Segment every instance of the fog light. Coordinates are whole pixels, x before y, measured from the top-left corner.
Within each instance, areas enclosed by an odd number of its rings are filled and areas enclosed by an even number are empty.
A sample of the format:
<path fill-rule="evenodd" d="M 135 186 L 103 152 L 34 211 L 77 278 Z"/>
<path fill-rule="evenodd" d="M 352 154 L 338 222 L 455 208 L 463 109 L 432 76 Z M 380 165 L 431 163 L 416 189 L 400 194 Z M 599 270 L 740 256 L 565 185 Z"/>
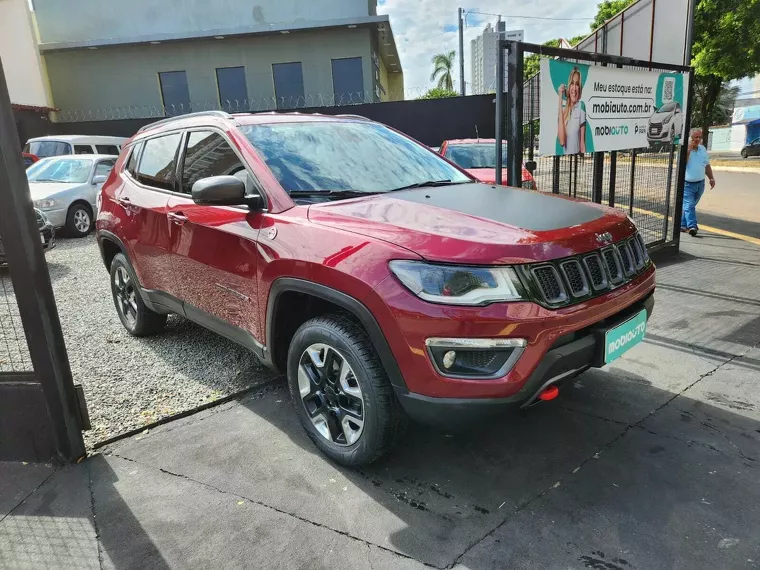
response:
<path fill-rule="evenodd" d="M 454 365 L 456 358 L 456 351 L 449 351 L 444 354 L 442 361 L 444 368 L 449 369 Z"/>

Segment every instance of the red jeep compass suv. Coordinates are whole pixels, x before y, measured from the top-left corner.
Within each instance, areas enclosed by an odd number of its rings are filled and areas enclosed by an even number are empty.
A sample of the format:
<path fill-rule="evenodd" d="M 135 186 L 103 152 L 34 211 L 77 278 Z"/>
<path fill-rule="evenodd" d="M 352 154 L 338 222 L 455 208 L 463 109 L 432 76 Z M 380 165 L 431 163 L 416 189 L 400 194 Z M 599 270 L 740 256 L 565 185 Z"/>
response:
<path fill-rule="evenodd" d="M 350 467 L 366 464 L 388 452 L 399 438 L 407 418 L 447 425 L 556 396 L 557 386 L 592 366 L 602 366 L 640 340 L 653 305 L 655 270 L 632 220 L 614 209 L 526 190 L 481 184 L 434 152 L 389 127 L 358 117 L 271 113 L 236 115 L 208 112 L 159 121 L 140 130 L 126 146 L 101 192 L 97 235 L 119 317 L 129 333 L 139 336 L 160 332 L 169 313 L 178 313 L 248 348 L 267 364 L 285 372 L 297 415 L 314 443 L 328 456 Z"/>

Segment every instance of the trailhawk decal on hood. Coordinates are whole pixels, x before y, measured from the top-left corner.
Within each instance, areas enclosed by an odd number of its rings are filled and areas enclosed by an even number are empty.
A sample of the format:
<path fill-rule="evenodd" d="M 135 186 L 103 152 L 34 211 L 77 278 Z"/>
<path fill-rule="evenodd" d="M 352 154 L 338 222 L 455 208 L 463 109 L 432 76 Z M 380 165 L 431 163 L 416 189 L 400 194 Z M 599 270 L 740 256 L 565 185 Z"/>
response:
<path fill-rule="evenodd" d="M 473 184 L 431 188 L 425 188 L 399 192 L 391 195 L 395 199 L 444 208 L 461 213 L 509 225 L 531 231 L 549 231 L 584 224 L 601 218 L 604 214 L 602 210 L 591 205 L 563 199 L 550 195 L 508 187 L 495 188 L 481 184 Z"/>

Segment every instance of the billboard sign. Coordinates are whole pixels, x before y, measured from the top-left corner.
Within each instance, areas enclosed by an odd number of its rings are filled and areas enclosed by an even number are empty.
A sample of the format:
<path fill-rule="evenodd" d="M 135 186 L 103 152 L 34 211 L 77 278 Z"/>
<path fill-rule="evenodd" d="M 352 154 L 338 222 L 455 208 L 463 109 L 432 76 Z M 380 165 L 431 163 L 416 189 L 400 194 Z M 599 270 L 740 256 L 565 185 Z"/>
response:
<path fill-rule="evenodd" d="M 639 71 L 581 64 L 543 58 L 541 62 L 541 101 L 539 149 L 542 155 L 561 155 L 648 147 L 654 143 L 678 143 L 684 135 L 688 75 L 674 72 Z"/>

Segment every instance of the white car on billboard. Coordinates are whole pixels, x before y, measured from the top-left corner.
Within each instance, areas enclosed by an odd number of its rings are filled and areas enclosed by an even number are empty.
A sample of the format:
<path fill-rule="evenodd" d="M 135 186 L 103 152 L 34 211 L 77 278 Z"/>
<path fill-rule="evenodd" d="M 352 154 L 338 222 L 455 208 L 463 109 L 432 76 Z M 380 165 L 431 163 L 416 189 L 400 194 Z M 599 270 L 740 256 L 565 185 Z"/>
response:
<path fill-rule="evenodd" d="M 682 134 L 684 121 L 682 108 L 678 102 L 671 101 L 661 106 L 650 118 L 647 127 L 647 137 L 650 143 L 672 143 L 676 137 Z"/>

